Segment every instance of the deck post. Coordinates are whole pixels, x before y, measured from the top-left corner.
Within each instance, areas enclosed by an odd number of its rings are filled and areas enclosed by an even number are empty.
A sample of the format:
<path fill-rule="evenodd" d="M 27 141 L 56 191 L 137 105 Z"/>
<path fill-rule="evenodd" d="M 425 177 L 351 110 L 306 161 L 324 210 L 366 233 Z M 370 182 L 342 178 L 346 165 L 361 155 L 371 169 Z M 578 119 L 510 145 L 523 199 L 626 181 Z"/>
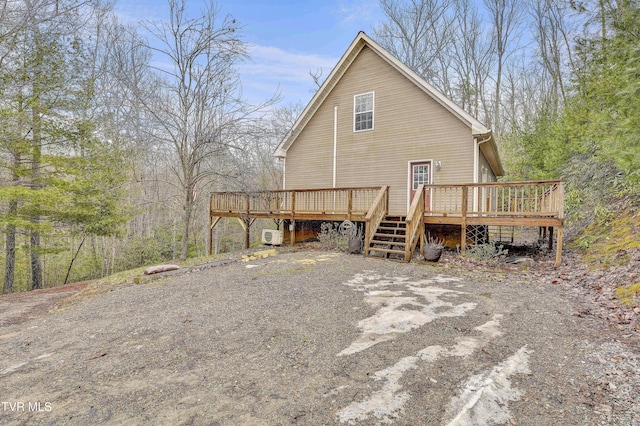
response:
<path fill-rule="evenodd" d="M 250 245 L 250 219 L 244 219 L 246 225 L 245 228 L 245 235 L 244 246 L 245 250 L 248 249 L 249 249 Z"/>
<path fill-rule="evenodd" d="M 553 245 L 554 227 L 549 227 L 549 232 L 548 249 L 552 251 Z"/>
<path fill-rule="evenodd" d="M 244 248 L 244 249 L 248 249 L 250 245 L 250 228 L 251 224 L 250 219 L 251 218 L 237 217 L 237 219 L 240 224 L 245 231 Z"/>
<path fill-rule="evenodd" d="M 365 233 L 365 237 L 364 246 L 363 253 L 364 251 L 364 256 L 367 257 L 369 256 L 370 233 L 370 221 L 369 219 L 365 219 L 365 227 L 364 225 Z"/>
<path fill-rule="evenodd" d="M 462 190 L 461 211 L 462 209 L 461 228 L 461 253 L 464 255 L 466 251 L 466 224 L 468 205 L 468 186 L 463 186 Z"/>
<path fill-rule="evenodd" d="M 296 193 L 294 190 L 291 194 L 291 216 L 289 228 L 290 234 L 290 242 L 291 246 L 295 246 L 295 213 L 296 197 Z"/>
<path fill-rule="evenodd" d="M 294 246 L 295 244 L 295 220 L 292 219 L 289 225 L 290 237 L 290 242 L 291 246 Z"/>
<path fill-rule="evenodd" d="M 295 219 L 294 218 L 295 213 L 296 195 L 296 191 L 292 191 L 291 194 L 291 220 Z"/>
<path fill-rule="evenodd" d="M 563 234 L 563 227 L 562 225 L 558 227 L 558 228 L 556 248 L 556 255 L 555 268 L 559 267 L 561 263 L 562 254 Z"/>

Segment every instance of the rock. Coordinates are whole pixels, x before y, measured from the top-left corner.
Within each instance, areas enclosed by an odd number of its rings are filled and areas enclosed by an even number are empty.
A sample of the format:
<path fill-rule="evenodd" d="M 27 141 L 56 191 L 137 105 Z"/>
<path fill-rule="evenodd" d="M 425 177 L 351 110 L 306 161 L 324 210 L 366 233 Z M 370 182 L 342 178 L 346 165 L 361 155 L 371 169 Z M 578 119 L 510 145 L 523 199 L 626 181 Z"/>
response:
<path fill-rule="evenodd" d="M 533 266 L 535 263 L 534 259 L 533 259 L 529 257 L 519 256 L 517 257 L 512 257 L 505 260 L 505 263 L 516 264 L 521 264 Z"/>
<path fill-rule="evenodd" d="M 258 251 L 254 253 L 251 255 L 243 255 L 241 261 L 244 262 L 252 261 L 254 260 L 266 258 L 268 257 L 277 255 L 277 253 L 276 249 L 270 249 L 268 250 Z"/>

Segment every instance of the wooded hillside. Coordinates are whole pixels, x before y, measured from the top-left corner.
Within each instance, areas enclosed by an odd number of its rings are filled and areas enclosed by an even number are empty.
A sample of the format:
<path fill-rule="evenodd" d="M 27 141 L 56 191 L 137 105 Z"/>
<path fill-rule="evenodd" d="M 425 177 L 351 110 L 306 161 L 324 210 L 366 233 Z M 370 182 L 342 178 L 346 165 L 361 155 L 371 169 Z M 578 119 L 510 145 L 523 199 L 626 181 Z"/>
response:
<path fill-rule="evenodd" d="M 277 189 L 281 176 L 272 154 L 302 108 L 279 105 L 275 97 L 255 106 L 244 101 L 236 65 L 247 58 L 241 23 L 224 13 L 224 3 L 205 2 L 202 16 L 188 15 L 184 1 L 168 0 L 169 20 L 132 26 L 120 24 L 107 2 L 75 0 L 0 1 L 0 241 L 2 245 L 0 269 L 6 293 L 103 276 L 117 271 L 166 260 L 206 254 L 208 192 L 218 190 Z M 631 230 L 637 229 L 640 186 L 640 3 L 633 0 L 536 1 L 504 0 L 380 0 L 386 18 L 371 31 L 377 41 L 458 104 L 495 131 L 510 180 L 566 179 L 569 236 L 579 248 L 594 249 L 606 236 L 598 235 L 617 220 L 630 221 Z M 214 246 L 217 252 L 241 247 L 241 237 L 231 223 L 217 226 Z M 640 245 L 639 236 L 622 235 L 621 250 Z"/>

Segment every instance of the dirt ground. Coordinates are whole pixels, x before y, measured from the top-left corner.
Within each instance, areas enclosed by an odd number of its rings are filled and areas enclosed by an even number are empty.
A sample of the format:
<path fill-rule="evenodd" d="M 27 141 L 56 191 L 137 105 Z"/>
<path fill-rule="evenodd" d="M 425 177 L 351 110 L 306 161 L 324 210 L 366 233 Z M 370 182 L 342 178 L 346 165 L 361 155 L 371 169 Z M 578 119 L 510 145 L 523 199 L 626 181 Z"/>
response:
<path fill-rule="evenodd" d="M 407 264 L 336 253 L 310 250 L 290 252 L 251 262 L 225 262 L 96 291 L 91 284 L 0 297 L 0 425 L 164 424 L 169 425 L 381 425 L 640 425 L 637 330 L 627 327 L 617 328 L 589 312 L 590 301 L 571 282 L 569 269 L 554 271 L 544 262 L 532 266 L 514 265 L 491 268 L 445 260 L 438 264 Z"/>

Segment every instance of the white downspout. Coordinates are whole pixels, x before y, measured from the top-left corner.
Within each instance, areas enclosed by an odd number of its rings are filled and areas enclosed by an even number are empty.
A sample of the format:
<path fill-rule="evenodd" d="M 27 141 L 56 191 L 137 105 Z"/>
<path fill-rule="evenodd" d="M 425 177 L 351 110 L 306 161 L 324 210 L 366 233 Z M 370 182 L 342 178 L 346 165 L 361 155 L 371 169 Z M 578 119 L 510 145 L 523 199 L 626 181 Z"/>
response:
<path fill-rule="evenodd" d="M 281 158 L 282 162 L 282 189 L 285 190 L 286 188 L 286 157 L 283 157 Z"/>
<path fill-rule="evenodd" d="M 334 116 L 333 149 L 333 188 L 336 188 L 337 180 L 337 134 L 338 136 L 337 130 L 338 110 L 338 106 L 334 106 Z"/>

